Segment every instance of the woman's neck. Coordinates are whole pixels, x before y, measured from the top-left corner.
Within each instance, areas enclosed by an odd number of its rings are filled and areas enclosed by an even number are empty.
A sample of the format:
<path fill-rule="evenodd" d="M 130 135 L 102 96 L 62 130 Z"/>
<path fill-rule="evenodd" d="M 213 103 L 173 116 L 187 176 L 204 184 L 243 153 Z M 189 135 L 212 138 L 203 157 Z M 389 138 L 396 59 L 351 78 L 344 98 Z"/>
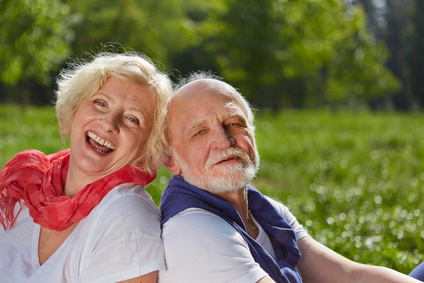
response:
<path fill-rule="evenodd" d="M 87 173 L 80 170 L 71 163 L 69 167 L 64 187 L 63 189 L 64 195 L 71 197 L 75 195 L 80 191 L 88 184 L 92 183 L 102 178 L 103 176 L 88 174 Z"/>

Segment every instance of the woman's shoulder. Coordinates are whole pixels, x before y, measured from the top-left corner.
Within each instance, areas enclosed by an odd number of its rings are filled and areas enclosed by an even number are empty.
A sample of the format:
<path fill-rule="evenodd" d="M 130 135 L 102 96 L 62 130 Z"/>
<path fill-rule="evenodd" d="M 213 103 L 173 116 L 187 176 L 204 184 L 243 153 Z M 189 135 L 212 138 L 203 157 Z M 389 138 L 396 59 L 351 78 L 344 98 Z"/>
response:
<path fill-rule="evenodd" d="M 107 215 L 110 217 L 131 218 L 143 216 L 142 218 L 147 218 L 149 217 L 156 221 L 160 221 L 161 215 L 160 210 L 154 202 L 152 198 L 145 189 L 145 186 L 138 185 L 131 183 L 125 183 L 117 186 L 108 193 L 98 205 L 95 209 L 95 213 L 102 216 Z"/>
<path fill-rule="evenodd" d="M 103 205 L 107 205 L 113 202 L 126 200 L 127 201 L 130 199 L 134 200 L 134 202 L 141 202 L 155 207 L 155 209 L 159 209 L 158 208 L 153 201 L 151 196 L 146 190 L 145 185 L 139 185 L 132 183 L 124 183 L 126 184 L 121 184 L 117 186 L 110 191 L 108 193 L 101 202 L 103 202 Z"/>

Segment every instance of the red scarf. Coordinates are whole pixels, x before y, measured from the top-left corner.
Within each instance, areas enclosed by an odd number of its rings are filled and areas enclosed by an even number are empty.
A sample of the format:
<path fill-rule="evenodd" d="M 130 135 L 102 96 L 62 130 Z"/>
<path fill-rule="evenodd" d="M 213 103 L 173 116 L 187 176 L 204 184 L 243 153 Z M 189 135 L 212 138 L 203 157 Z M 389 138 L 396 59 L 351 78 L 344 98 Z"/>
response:
<path fill-rule="evenodd" d="M 16 204 L 20 200 L 24 201 L 34 222 L 46 228 L 58 231 L 65 229 L 71 224 L 79 221 L 89 214 L 94 207 L 98 204 L 108 192 L 119 184 L 128 183 L 135 183 L 139 185 L 147 185 L 156 177 L 156 173 L 150 175 L 132 166 L 125 167 L 99 180 L 87 185 L 73 197 L 65 196 L 63 190 L 69 166 L 70 150 L 68 149 L 47 156 L 38 150 L 27 150 L 18 154 L 4 166 L 0 174 L 0 221 L 5 230 L 12 227 L 19 211 L 15 216 L 13 212 Z"/>

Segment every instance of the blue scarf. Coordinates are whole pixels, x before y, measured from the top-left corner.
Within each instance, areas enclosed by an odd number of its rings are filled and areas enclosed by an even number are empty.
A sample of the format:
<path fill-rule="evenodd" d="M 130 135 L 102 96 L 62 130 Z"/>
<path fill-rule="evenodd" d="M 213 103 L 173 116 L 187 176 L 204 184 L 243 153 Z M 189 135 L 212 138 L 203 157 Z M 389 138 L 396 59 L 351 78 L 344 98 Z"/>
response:
<path fill-rule="evenodd" d="M 256 221 L 263 227 L 270 239 L 276 255 L 277 262 L 273 259 L 265 249 L 251 237 L 247 233 L 243 222 L 235 208 L 228 202 L 208 192 L 191 185 L 179 176 L 175 176 L 169 180 L 169 184 L 162 196 L 161 202 L 162 218 L 162 226 L 173 216 L 186 209 L 191 208 L 200 208 L 211 212 L 224 219 L 240 233 L 248 244 L 251 253 L 256 262 L 260 265 L 263 270 L 268 273 L 273 280 L 277 282 L 302 282 L 299 275 L 294 269 L 300 258 L 300 252 L 297 247 L 295 240 L 295 236 L 292 228 L 267 199 L 257 190 L 248 184 L 248 206 Z"/>

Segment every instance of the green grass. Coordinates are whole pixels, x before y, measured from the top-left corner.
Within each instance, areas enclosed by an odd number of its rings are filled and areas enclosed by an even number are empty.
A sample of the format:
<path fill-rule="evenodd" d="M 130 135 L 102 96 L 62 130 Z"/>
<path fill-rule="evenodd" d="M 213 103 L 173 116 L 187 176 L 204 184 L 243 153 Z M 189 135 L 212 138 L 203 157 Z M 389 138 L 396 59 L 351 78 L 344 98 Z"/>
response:
<path fill-rule="evenodd" d="M 424 245 L 423 213 L 421 209 L 424 178 L 423 164 L 424 156 L 424 130 L 422 114 L 342 113 L 335 115 L 326 112 L 302 111 L 294 111 L 273 115 L 266 113 L 259 114 L 257 122 L 257 140 L 259 151 L 262 157 L 260 173 L 254 183 L 261 190 L 286 204 L 314 238 L 349 258 L 360 262 L 387 266 L 408 274 L 423 259 Z"/>
<path fill-rule="evenodd" d="M 66 145 L 61 141 L 54 109 L 45 107 L 43 108 L 36 108 L 30 107 L 23 109 L 17 106 L 10 106 L 0 105 L 0 147 L 1 151 L 0 160 L 0 165 L 2 166 L 17 153 L 23 150 L 30 149 L 37 149 L 47 153 L 51 153 L 66 148 Z"/>
<path fill-rule="evenodd" d="M 257 115 L 256 136 L 261 159 L 261 169 L 253 184 L 263 192 L 285 203 L 314 238 L 346 257 L 360 262 L 385 266 L 407 273 L 423 260 L 424 248 L 424 212 L 421 208 L 424 179 L 424 142 L 423 114 L 370 113 L 366 112 L 331 114 L 325 111 L 285 111 L 276 115 L 261 110 Z M 21 108 L 0 105 L 0 166 L 4 165 L 15 153 L 33 147 L 49 154 L 67 147 L 60 139 L 53 110 L 46 108 Z M 170 175 L 165 168 L 160 169 L 157 179 L 147 188 L 157 204 Z"/>

